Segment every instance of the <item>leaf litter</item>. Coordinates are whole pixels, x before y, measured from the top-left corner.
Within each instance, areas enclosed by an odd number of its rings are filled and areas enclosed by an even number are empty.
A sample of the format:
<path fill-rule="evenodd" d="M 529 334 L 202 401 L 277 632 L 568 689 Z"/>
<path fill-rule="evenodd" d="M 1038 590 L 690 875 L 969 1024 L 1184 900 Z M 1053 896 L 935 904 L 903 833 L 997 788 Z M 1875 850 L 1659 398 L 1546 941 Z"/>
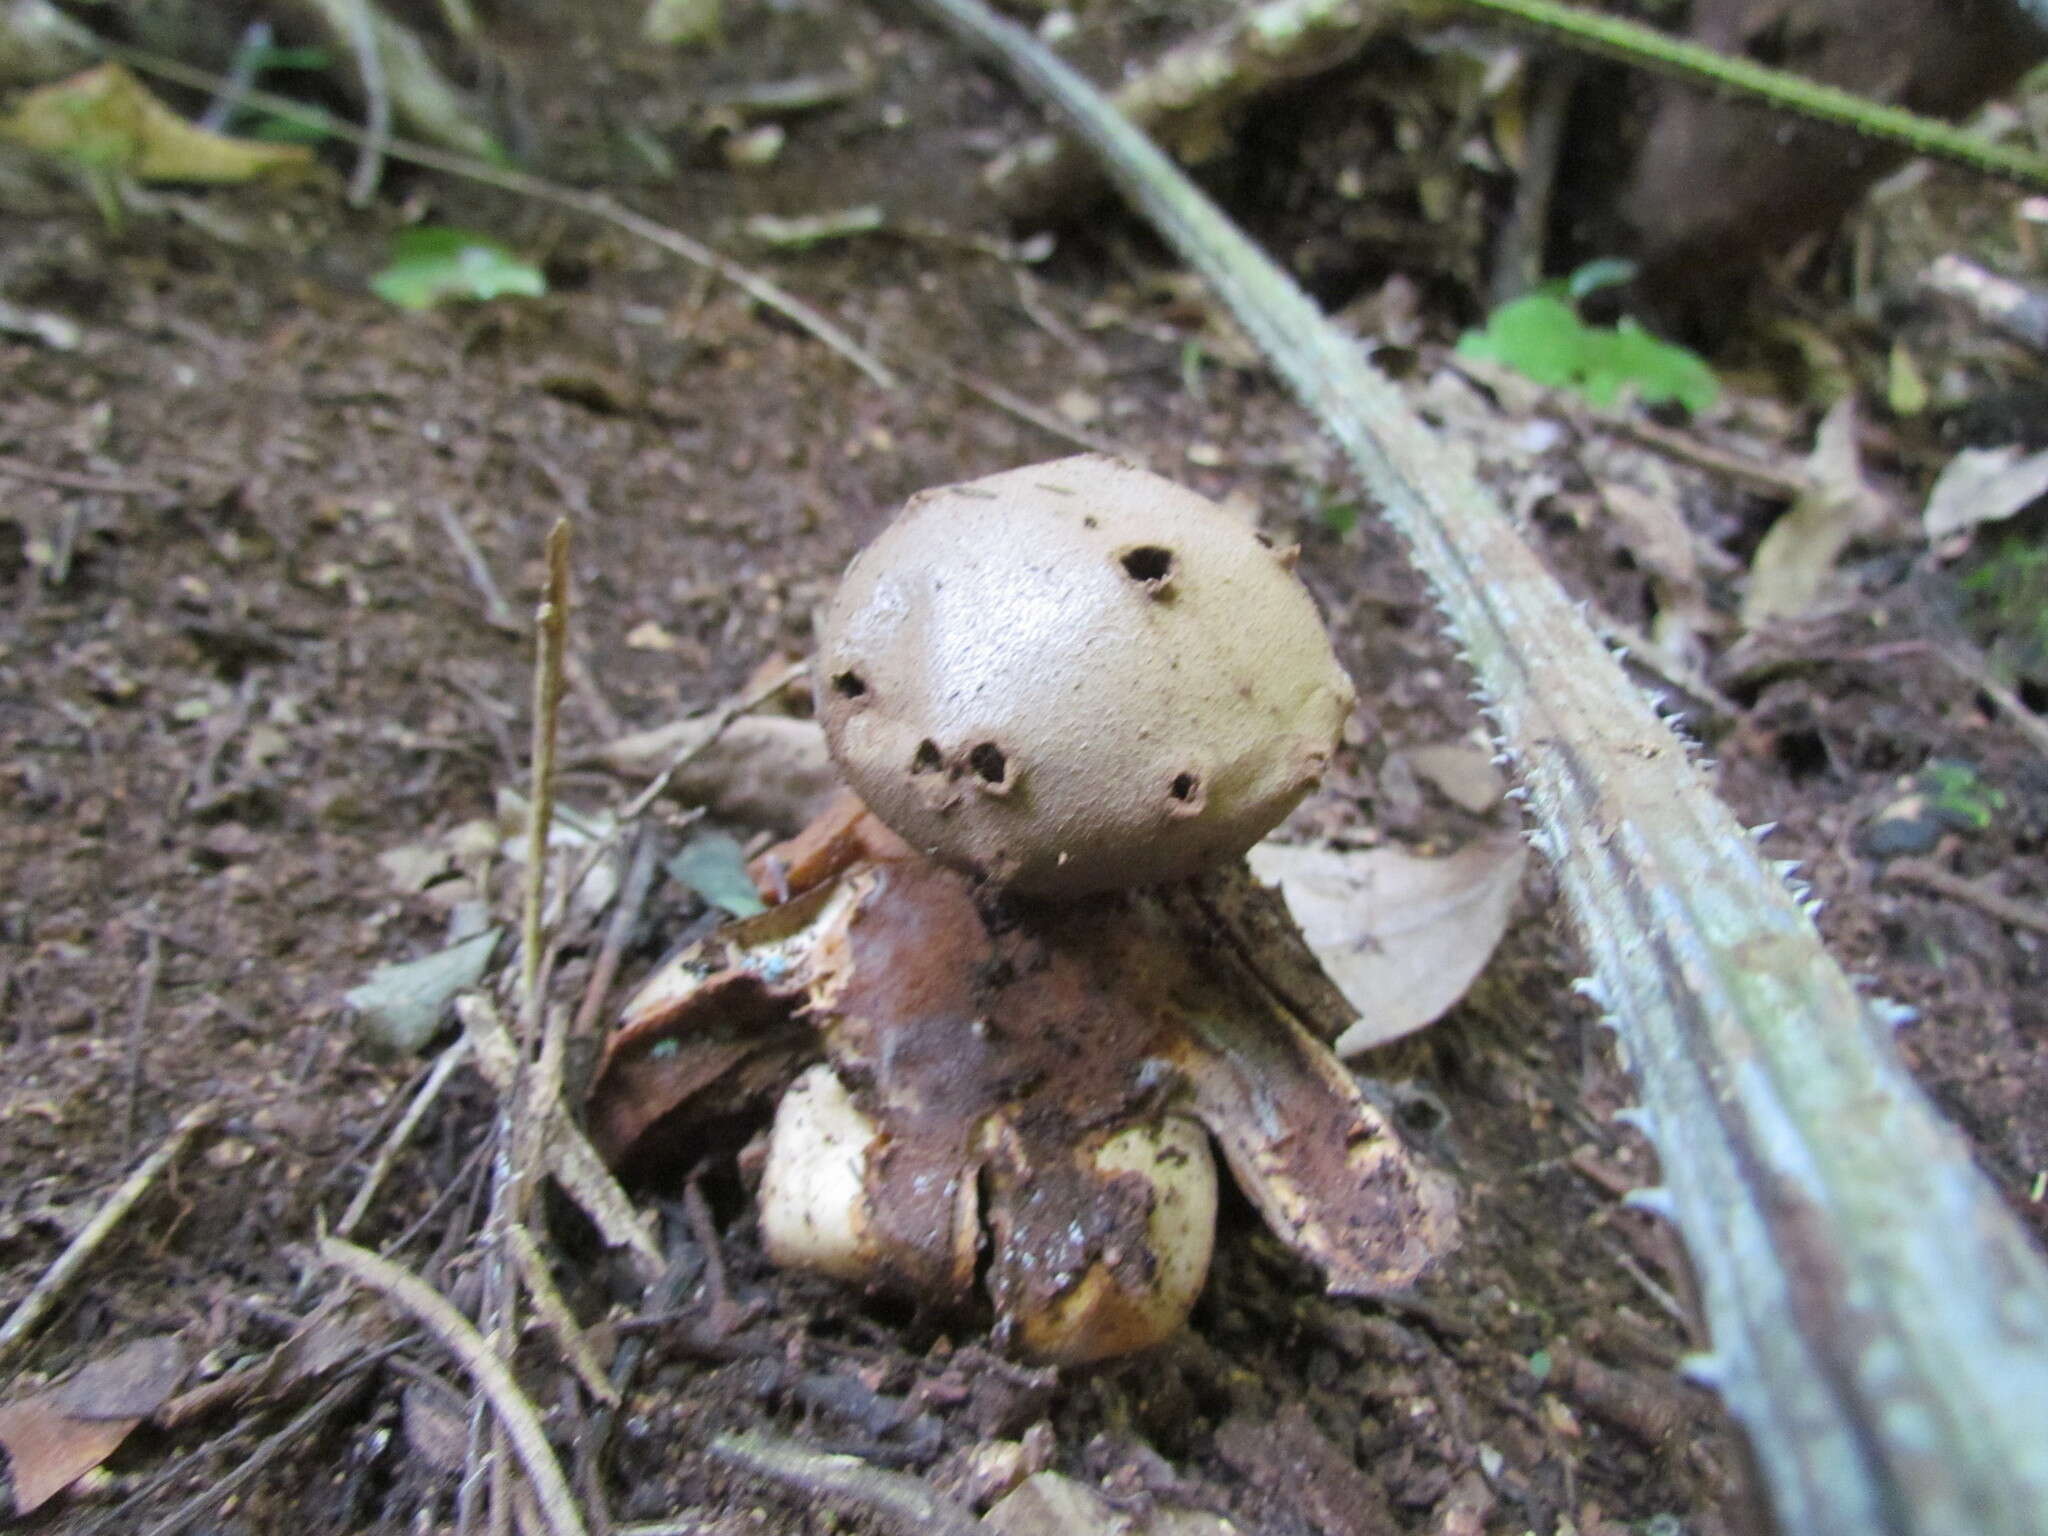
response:
<path fill-rule="evenodd" d="M 97 1358 L 54 1387 L 0 1403 L 0 1446 L 5 1448 L 11 1468 L 15 1514 L 28 1515 L 110 1457 L 137 1426 L 157 1412 L 175 1391 L 189 1369 L 185 1350 L 175 1336 L 155 1336 L 134 1341 L 111 1354 Z"/>
<path fill-rule="evenodd" d="M 1436 1021 L 1461 998 L 1492 956 L 1506 930 L 1526 864 L 1526 844 L 1517 832 L 1498 832 L 1443 858 L 1422 858 L 1397 848 L 1353 849 L 1262 842 L 1248 856 L 1254 874 L 1278 886 L 1312 950 L 1360 1016 L 1335 1042 L 1340 1054 L 1349 1057 L 1400 1038 Z"/>

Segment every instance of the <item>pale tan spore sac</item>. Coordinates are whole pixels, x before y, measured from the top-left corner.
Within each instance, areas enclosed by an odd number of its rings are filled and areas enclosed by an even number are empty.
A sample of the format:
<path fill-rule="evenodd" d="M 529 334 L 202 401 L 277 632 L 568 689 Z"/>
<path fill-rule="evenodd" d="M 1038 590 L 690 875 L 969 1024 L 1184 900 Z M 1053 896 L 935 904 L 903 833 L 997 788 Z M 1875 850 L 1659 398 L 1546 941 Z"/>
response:
<path fill-rule="evenodd" d="M 1239 517 L 1173 482 L 1109 457 L 1079 456 L 922 493 L 854 562 L 822 622 L 818 693 L 829 744 L 849 783 L 880 818 L 915 847 L 981 877 L 1027 893 L 1067 895 L 1175 880 L 1242 852 L 1285 816 L 1322 773 L 1355 697 L 1288 551 L 1270 547 Z"/>

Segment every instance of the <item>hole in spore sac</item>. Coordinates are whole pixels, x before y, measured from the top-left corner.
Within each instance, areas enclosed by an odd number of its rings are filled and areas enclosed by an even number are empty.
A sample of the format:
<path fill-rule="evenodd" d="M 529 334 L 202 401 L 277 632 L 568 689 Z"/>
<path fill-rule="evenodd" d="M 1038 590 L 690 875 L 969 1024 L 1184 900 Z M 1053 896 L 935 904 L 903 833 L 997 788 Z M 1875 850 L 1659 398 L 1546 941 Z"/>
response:
<path fill-rule="evenodd" d="M 1195 796 L 1198 786 L 1198 779 L 1193 773 L 1183 772 L 1174 778 L 1168 790 L 1173 799 L 1184 802 L 1192 800 Z"/>
<path fill-rule="evenodd" d="M 935 742 L 928 738 L 920 741 L 914 753 L 911 768 L 912 774 L 923 774 L 939 771 L 943 761 L 940 750 Z"/>
<path fill-rule="evenodd" d="M 971 748 L 968 755 L 968 766 L 988 785 L 1003 785 L 1007 774 L 1007 759 L 1002 750 L 993 742 L 982 742 Z"/>
<path fill-rule="evenodd" d="M 1175 563 L 1174 555 L 1170 550 L 1159 546 L 1138 546 L 1123 553 L 1119 558 L 1124 571 L 1132 580 L 1151 586 L 1162 585 L 1172 576 Z"/>
<path fill-rule="evenodd" d="M 834 690 L 840 697 L 850 700 L 856 700 L 864 697 L 868 692 L 867 684 L 856 672 L 849 670 L 835 674 L 830 681 Z"/>

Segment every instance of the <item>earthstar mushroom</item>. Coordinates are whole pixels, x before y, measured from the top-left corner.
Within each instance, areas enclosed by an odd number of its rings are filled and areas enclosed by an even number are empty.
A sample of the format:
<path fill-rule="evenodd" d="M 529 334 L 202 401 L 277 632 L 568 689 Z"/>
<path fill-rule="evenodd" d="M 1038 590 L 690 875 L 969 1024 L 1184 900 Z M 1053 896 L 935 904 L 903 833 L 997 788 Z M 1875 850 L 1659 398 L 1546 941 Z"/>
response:
<path fill-rule="evenodd" d="M 1241 854 L 1304 794 L 1330 753 L 1353 696 L 1290 561 L 1217 506 L 1133 467 L 1093 456 L 1015 471 L 918 497 L 854 564 L 822 627 L 819 701 L 835 754 L 856 789 L 754 868 L 771 910 L 724 928 L 649 978 L 609 1042 L 590 1100 L 592 1137 L 615 1163 L 657 1164 L 678 1136 L 771 1096 L 779 1100 L 762 1161 L 759 1226 L 771 1260 L 960 1310 L 985 1291 L 1000 1339 L 1032 1358 L 1070 1364 L 1147 1348 L 1183 1324 L 1206 1279 L 1218 1201 L 1211 1138 L 1265 1221 L 1344 1293 L 1406 1287 L 1448 1247 L 1455 1226 L 1446 1183 L 1417 1165 L 1326 1044 L 1356 1018 Z"/>

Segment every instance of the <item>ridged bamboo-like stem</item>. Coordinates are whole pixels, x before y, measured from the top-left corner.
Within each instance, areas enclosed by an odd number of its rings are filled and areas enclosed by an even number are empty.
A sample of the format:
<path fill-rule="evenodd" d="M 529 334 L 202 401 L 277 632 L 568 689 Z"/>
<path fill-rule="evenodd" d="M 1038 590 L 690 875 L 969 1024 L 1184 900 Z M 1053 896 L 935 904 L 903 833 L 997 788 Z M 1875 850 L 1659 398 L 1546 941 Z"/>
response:
<path fill-rule="evenodd" d="M 2048 1266 L 1896 1058 L 1884 1009 L 1860 997 L 1823 946 L 1809 913 L 1710 789 L 1701 770 L 1514 531 L 1462 448 L 1433 436 L 1352 342 L 1332 329 L 1298 288 L 1078 75 L 975 0 L 917 0 L 921 7 L 1056 105 L 1164 237 L 1215 287 L 1287 381 L 1346 451 L 1429 581 L 1476 677 L 1487 714 L 1528 793 L 1539 847 L 1552 859 L 1593 973 L 1582 986 L 1608 1011 L 1643 1092 L 1641 1122 L 1659 1151 L 1667 1184 L 1639 1201 L 1676 1221 L 1695 1263 L 1715 1348 L 1692 1372 L 1718 1389 L 1748 1433 L 1783 1529 L 1796 1533 L 2042 1536 L 2048 1510 Z"/>

